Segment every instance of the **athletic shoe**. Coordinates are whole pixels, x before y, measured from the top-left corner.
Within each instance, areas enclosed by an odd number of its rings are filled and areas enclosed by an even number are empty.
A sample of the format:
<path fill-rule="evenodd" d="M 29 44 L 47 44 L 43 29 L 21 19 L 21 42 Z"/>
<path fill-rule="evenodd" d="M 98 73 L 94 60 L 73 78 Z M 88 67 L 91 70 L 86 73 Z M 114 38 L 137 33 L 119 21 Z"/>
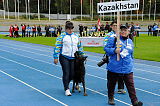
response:
<path fill-rule="evenodd" d="M 110 105 L 115 105 L 115 103 L 114 98 L 109 98 L 108 103 Z"/>
<path fill-rule="evenodd" d="M 71 94 L 69 89 L 68 88 L 65 92 L 66 97 L 67 96 L 71 96 L 73 94 Z"/>

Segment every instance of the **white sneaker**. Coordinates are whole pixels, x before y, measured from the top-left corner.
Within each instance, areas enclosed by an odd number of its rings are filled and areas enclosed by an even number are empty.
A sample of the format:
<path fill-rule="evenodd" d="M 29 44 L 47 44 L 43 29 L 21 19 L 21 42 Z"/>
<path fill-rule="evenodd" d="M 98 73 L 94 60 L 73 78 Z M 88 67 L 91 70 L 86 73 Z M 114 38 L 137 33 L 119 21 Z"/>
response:
<path fill-rule="evenodd" d="M 71 94 L 69 89 L 68 88 L 65 92 L 66 97 L 67 96 L 71 96 L 73 94 Z"/>

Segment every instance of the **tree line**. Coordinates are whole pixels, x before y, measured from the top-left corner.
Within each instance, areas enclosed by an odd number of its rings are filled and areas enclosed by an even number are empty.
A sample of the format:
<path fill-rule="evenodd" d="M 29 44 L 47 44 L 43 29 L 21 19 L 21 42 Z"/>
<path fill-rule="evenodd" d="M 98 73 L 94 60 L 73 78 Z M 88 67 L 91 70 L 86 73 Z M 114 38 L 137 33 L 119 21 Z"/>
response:
<path fill-rule="evenodd" d="M 60 14 L 69 14 L 70 12 L 70 0 L 50 0 L 50 2 L 51 14 L 55 14 L 59 13 Z M 19 4 L 20 6 L 19 11 L 22 12 L 26 12 L 26 6 L 30 5 L 30 11 L 33 13 L 37 13 L 38 9 L 38 0 L 23 0 L 19 0 Z M 93 13 L 96 14 L 97 14 L 97 3 L 101 2 L 100 1 L 104 2 L 115 1 L 117 0 L 82 0 L 84 2 L 82 3 L 83 9 L 83 14 L 89 14 L 91 13 L 90 10 L 91 1 L 93 1 Z M 148 0 L 144 0 L 144 14 L 148 14 L 150 5 L 150 1 L 151 1 L 151 14 L 155 13 L 154 12 L 155 6 L 155 2 L 156 4 L 157 9 L 156 10 L 156 14 L 160 14 L 160 8 L 159 10 L 160 4 L 160 0 Z M 71 4 L 72 10 L 71 9 L 72 14 L 80 14 L 81 12 L 81 0 L 75 0 L 71 0 Z M 40 2 L 40 13 L 49 13 L 49 0 L 39 0 Z M 8 1 L 8 5 L 10 13 L 15 11 L 15 1 L 16 1 L 16 6 L 18 6 L 18 0 L 9 0 L 4 0 L 5 3 L 4 3 L 7 8 L 7 1 Z M 140 10 L 138 11 L 141 15 L 142 11 L 143 5 L 143 0 L 140 0 Z M 3 9 L 3 0 L 0 0 L 0 8 Z M 134 14 L 138 13 L 135 11 L 133 11 Z M 29 3 L 27 2 L 29 1 Z M 130 13 L 129 11 L 128 13 Z M 17 11 L 19 10 L 16 10 Z"/>

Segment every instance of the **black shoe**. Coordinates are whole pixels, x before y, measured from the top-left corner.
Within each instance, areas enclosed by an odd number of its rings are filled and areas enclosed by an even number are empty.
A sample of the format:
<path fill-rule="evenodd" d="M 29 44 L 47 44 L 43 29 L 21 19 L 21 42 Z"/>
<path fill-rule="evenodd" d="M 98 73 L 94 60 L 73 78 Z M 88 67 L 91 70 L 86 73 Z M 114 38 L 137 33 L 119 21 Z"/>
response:
<path fill-rule="evenodd" d="M 114 98 L 109 98 L 108 103 L 110 105 L 115 105 L 115 103 Z"/>
<path fill-rule="evenodd" d="M 138 101 L 134 103 L 133 106 L 143 106 L 143 103 L 140 101 Z"/>

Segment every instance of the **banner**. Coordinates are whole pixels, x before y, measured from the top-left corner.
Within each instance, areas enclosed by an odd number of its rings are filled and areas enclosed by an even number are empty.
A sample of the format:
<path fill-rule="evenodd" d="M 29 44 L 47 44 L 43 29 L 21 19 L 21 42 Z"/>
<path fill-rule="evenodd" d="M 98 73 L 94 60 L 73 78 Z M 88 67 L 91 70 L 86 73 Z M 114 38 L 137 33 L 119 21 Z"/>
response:
<path fill-rule="evenodd" d="M 133 0 L 129 1 L 124 1 L 110 2 L 102 3 L 98 3 L 97 8 L 97 12 L 100 13 L 116 12 L 121 11 L 126 11 L 135 10 L 139 10 L 139 0 Z"/>
<path fill-rule="evenodd" d="M 80 39 L 82 43 L 83 46 L 94 47 L 96 47 L 103 46 L 104 42 L 104 37 L 80 37 Z"/>

